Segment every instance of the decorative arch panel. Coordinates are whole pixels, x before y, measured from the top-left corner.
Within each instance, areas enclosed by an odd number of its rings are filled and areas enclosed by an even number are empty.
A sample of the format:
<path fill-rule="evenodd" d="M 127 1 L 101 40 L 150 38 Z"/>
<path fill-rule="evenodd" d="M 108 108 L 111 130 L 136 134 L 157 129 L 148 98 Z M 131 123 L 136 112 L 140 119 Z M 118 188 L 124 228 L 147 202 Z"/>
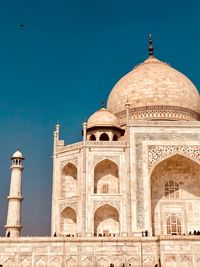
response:
<path fill-rule="evenodd" d="M 94 193 L 101 194 L 118 194 L 119 192 L 119 169 L 117 164 L 112 161 L 108 159 L 104 159 L 97 164 L 94 169 Z"/>
<path fill-rule="evenodd" d="M 62 168 L 61 173 L 60 191 L 60 196 L 63 197 L 70 197 L 76 195 L 77 195 L 77 169 L 76 165 L 70 162 L 69 162 Z"/>
<path fill-rule="evenodd" d="M 97 209 L 94 214 L 94 234 L 97 235 L 107 236 L 112 235 L 119 235 L 120 231 L 120 224 L 119 213 L 117 209 L 107 204 L 105 204 Z"/>
<path fill-rule="evenodd" d="M 155 166 L 160 162 L 165 159 L 177 154 L 185 156 L 199 164 L 200 164 L 200 146 L 186 146 L 166 145 L 151 145 L 149 146 L 148 147 L 148 166 L 150 171 L 152 171 Z"/>
<path fill-rule="evenodd" d="M 172 155 L 159 162 L 154 168 L 151 174 L 151 206 L 152 216 L 153 234 L 156 235 L 166 234 L 170 235 L 187 234 L 199 228 L 199 223 L 197 218 L 200 217 L 200 209 L 198 204 L 200 200 L 200 165 L 195 161 L 188 158 L 187 156 L 178 154 Z M 177 224 L 177 230 L 175 231 Z"/>
<path fill-rule="evenodd" d="M 61 224 L 60 229 L 61 235 L 65 235 L 63 236 L 69 235 L 71 236 L 76 235 L 77 229 L 77 218 L 76 211 L 73 209 L 69 207 L 66 207 L 61 213 Z"/>

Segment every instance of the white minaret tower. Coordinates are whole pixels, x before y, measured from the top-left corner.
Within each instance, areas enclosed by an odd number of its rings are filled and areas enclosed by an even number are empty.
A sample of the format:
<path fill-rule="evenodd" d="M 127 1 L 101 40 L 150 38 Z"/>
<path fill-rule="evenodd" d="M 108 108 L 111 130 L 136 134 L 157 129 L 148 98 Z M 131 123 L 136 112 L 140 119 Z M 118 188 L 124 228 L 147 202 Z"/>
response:
<path fill-rule="evenodd" d="M 11 169 L 11 173 L 10 190 L 8 198 L 7 196 L 8 201 L 8 205 L 7 222 L 5 226 L 6 232 L 6 236 L 9 237 L 19 237 L 22 226 L 21 223 L 21 202 L 23 199 L 22 194 L 21 196 L 22 190 L 22 180 L 23 162 L 24 158 L 19 150 L 17 150 L 13 155 L 11 159 L 12 161 Z"/>

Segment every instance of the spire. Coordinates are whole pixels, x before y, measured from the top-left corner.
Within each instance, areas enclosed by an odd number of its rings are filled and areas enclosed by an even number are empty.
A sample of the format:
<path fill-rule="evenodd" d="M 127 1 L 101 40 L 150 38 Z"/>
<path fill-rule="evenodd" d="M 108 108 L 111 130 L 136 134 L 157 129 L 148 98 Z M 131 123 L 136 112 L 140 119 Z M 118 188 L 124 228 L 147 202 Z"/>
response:
<path fill-rule="evenodd" d="M 148 47 L 149 52 L 149 56 L 153 56 L 153 51 L 154 49 L 152 43 L 153 43 L 152 40 L 152 35 L 150 32 L 149 39 L 149 49 Z"/>
<path fill-rule="evenodd" d="M 104 100 L 102 100 L 102 108 L 106 107 L 105 106 L 104 104 Z"/>

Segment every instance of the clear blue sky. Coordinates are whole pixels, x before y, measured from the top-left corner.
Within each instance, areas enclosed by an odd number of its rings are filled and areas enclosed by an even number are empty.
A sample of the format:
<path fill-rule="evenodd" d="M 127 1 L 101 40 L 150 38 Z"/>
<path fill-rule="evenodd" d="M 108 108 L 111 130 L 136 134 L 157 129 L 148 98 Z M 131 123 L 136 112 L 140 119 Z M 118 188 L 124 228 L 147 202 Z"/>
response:
<path fill-rule="evenodd" d="M 99 1 L 89 0 L 27 0 L 2 0 L 0 4 L 0 120 L 1 125 L 0 139 L 0 232 L 3 236 L 7 212 L 7 196 L 9 191 L 10 175 L 10 157 L 18 146 L 26 158 L 24 164 L 25 168 L 23 178 L 23 194 L 24 198 L 22 212 L 23 235 L 50 235 L 51 196 L 53 128 L 58 120 L 61 125 L 62 138 L 68 143 L 81 140 L 81 128 L 82 122 L 86 121 L 90 114 L 100 107 L 102 99 L 106 99 L 113 86 L 122 76 L 147 57 L 148 35 L 152 31 L 154 41 L 155 55 L 160 59 L 167 62 L 184 73 L 200 88 L 199 64 L 200 60 L 200 33 L 199 29 L 200 21 L 200 1 L 163 1 L 103 0 Z M 22 29 L 19 24 L 25 24 Z"/>

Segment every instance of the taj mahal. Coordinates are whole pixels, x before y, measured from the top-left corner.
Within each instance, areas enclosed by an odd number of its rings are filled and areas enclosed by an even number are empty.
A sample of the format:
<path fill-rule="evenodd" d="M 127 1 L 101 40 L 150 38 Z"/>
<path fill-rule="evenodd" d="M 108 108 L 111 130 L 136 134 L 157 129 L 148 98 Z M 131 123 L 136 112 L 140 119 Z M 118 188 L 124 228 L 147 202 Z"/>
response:
<path fill-rule="evenodd" d="M 5 237 L 0 237 L 0 264 L 5 267 L 106 267 L 110 266 L 119 267 L 200 267 L 200 97 L 197 89 L 187 77 L 166 63 L 157 59 L 154 54 L 151 34 L 149 40 L 148 57 L 144 62 L 136 66 L 127 74 L 118 81 L 109 94 L 107 105 L 103 103 L 99 110 L 93 113 L 83 125 L 81 141 L 73 144 L 65 144 L 64 140 L 60 140 L 60 124 L 56 125 L 54 132 L 53 155 L 51 232 L 51 237 L 24 237 L 20 235 L 21 229 L 21 212 L 23 212 L 22 178 L 24 156 L 20 151 L 16 151 L 11 158 L 11 169 L 10 190 L 8 194 L 8 204 L 7 221 L 5 227 Z"/>

